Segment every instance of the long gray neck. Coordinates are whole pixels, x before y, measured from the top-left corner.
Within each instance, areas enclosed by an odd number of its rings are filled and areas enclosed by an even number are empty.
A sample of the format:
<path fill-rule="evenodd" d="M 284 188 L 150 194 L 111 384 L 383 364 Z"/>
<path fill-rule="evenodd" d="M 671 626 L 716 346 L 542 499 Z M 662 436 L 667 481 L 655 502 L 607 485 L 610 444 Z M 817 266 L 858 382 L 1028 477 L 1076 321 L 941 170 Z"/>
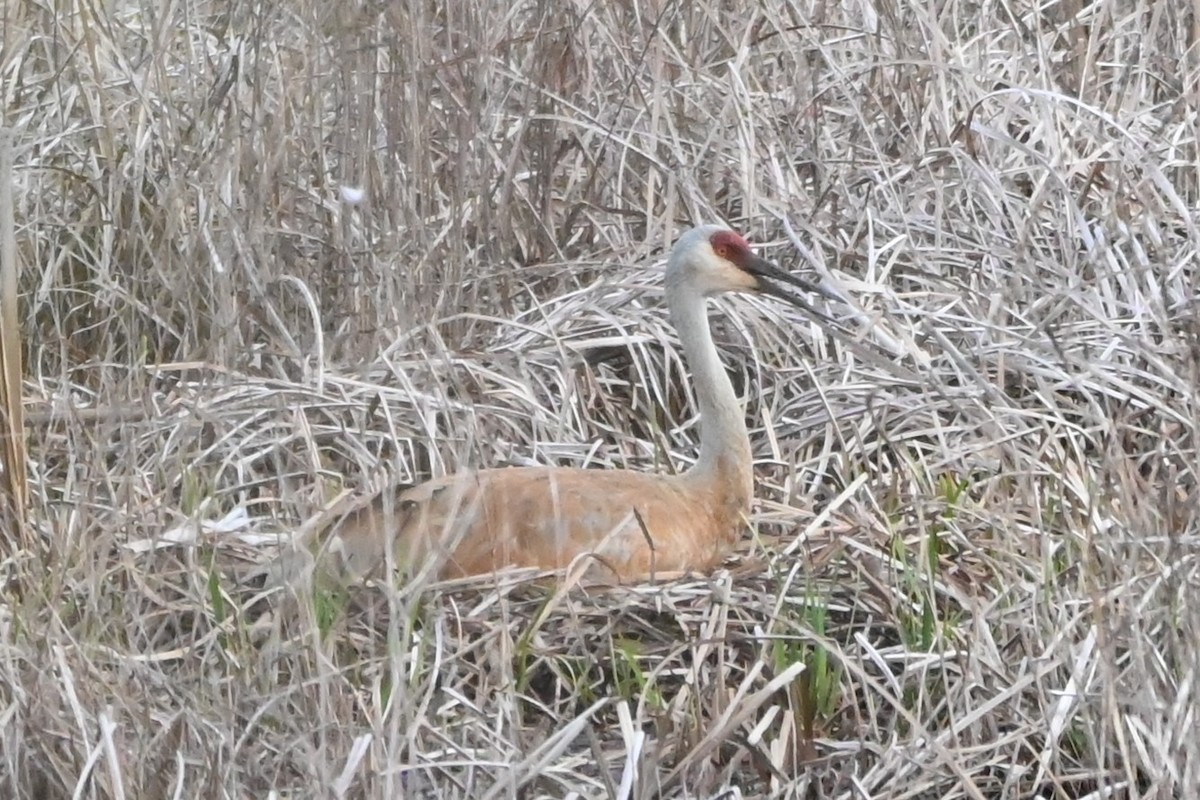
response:
<path fill-rule="evenodd" d="M 684 476 L 686 480 L 718 487 L 722 491 L 734 491 L 748 503 L 752 490 L 752 455 L 743 411 L 730 380 L 720 361 L 707 319 L 705 298 L 700 292 L 678 284 L 668 291 L 668 304 L 670 315 L 679 335 L 686 360 L 693 374 L 693 383 L 701 415 L 701 444 L 698 461 Z"/>

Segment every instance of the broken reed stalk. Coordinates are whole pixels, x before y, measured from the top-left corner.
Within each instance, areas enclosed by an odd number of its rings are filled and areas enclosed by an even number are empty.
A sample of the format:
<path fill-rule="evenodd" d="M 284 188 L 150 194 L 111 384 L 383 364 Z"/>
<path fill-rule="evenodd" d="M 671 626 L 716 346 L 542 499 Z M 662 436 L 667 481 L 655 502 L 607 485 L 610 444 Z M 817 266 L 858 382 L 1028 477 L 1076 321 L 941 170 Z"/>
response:
<path fill-rule="evenodd" d="M 26 537 L 25 513 L 28 497 L 25 444 L 21 392 L 22 370 L 17 292 L 18 288 L 18 272 L 13 203 L 13 131 L 9 128 L 0 128 L 0 465 L 0 545 L 8 555 L 20 548 L 19 542 Z"/>

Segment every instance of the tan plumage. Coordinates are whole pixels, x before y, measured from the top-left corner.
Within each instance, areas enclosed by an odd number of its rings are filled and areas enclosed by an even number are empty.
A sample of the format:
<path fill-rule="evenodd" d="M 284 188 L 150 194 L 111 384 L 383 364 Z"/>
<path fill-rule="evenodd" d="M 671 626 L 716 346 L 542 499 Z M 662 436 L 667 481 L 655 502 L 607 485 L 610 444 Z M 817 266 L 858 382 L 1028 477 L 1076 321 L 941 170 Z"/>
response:
<path fill-rule="evenodd" d="M 450 475 L 378 499 L 334 524 L 324 539 L 323 570 L 357 578 L 379 571 L 390 545 L 398 565 L 415 571 L 433 558 L 439 576 L 449 578 L 487 573 L 510 565 L 560 570 L 579 558 L 587 559 L 588 575 L 603 580 L 635 580 L 654 574 L 710 569 L 720 563 L 745 527 L 753 490 L 751 450 L 743 412 L 715 349 L 706 319 L 705 297 L 724 291 L 760 291 L 808 307 L 776 284 L 787 282 L 813 292 L 815 287 L 775 268 L 753 254 L 741 236 L 721 226 L 701 226 L 685 233 L 673 249 L 666 276 L 668 305 L 694 380 L 703 425 L 698 463 L 682 475 L 668 476 L 617 470 L 588 470 L 561 468 L 500 468 Z"/>
<path fill-rule="evenodd" d="M 339 571 L 352 576 L 365 576 L 381 566 L 388 535 L 393 535 L 397 564 L 422 564 L 429 556 L 439 559 L 441 578 L 454 578 L 485 573 L 510 564 L 556 570 L 567 566 L 582 553 L 589 554 L 588 574 L 602 580 L 711 568 L 720 562 L 742 528 L 750 497 L 750 487 L 736 480 L 727 485 L 700 482 L 685 476 L 658 476 L 627 471 L 529 467 L 493 469 L 449 476 L 413 487 L 394 498 L 390 512 L 383 497 L 342 519 L 329 533 L 339 540 L 334 552 Z"/>

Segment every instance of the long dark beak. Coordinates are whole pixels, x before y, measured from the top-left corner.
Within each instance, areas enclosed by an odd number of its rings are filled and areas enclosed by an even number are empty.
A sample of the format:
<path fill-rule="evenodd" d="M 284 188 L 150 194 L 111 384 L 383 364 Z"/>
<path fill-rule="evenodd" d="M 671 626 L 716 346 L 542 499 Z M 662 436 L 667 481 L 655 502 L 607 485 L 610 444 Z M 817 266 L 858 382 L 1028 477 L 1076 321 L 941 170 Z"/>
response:
<path fill-rule="evenodd" d="M 831 318 L 813 308 L 807 301 L 784 288 L 784 285 L 790 285 L 810 294 L 817 294 L 832 300 L 842 302 L 841 298 L 831 291 L 782 270 L 758 256 L 752 256 L 740 265 L 743 270 L 755 276 L 758 282 L 760 292 L 783 300 L 801 309 L 810 315 L 830 324 L 836 324 Z"/>

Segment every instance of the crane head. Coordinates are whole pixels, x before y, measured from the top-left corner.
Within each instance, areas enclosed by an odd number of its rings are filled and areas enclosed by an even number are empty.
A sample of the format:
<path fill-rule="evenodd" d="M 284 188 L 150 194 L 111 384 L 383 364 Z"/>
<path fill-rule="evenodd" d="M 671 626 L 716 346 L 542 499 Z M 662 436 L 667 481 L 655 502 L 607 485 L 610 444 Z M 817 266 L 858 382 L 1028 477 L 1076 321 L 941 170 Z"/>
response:
<path fill-rule="evenodd" d="M 818 317 L 825 318 L 804 300 L 785 287 L 793 287 L 807 293 L 814 293 L 829 297 L 835 297 L 815 284 L 784 271 L 754 253 L 745 238 L 729 228 L 715 225 L 704 225 L 692 229 L 679 238 L 673 250 L 668 270 L 668 283 L 681 288 L 685 286 L 698 290 L 705 296 L 727 292 L 746 292 L 766 294 L 781 299 Z"/>

